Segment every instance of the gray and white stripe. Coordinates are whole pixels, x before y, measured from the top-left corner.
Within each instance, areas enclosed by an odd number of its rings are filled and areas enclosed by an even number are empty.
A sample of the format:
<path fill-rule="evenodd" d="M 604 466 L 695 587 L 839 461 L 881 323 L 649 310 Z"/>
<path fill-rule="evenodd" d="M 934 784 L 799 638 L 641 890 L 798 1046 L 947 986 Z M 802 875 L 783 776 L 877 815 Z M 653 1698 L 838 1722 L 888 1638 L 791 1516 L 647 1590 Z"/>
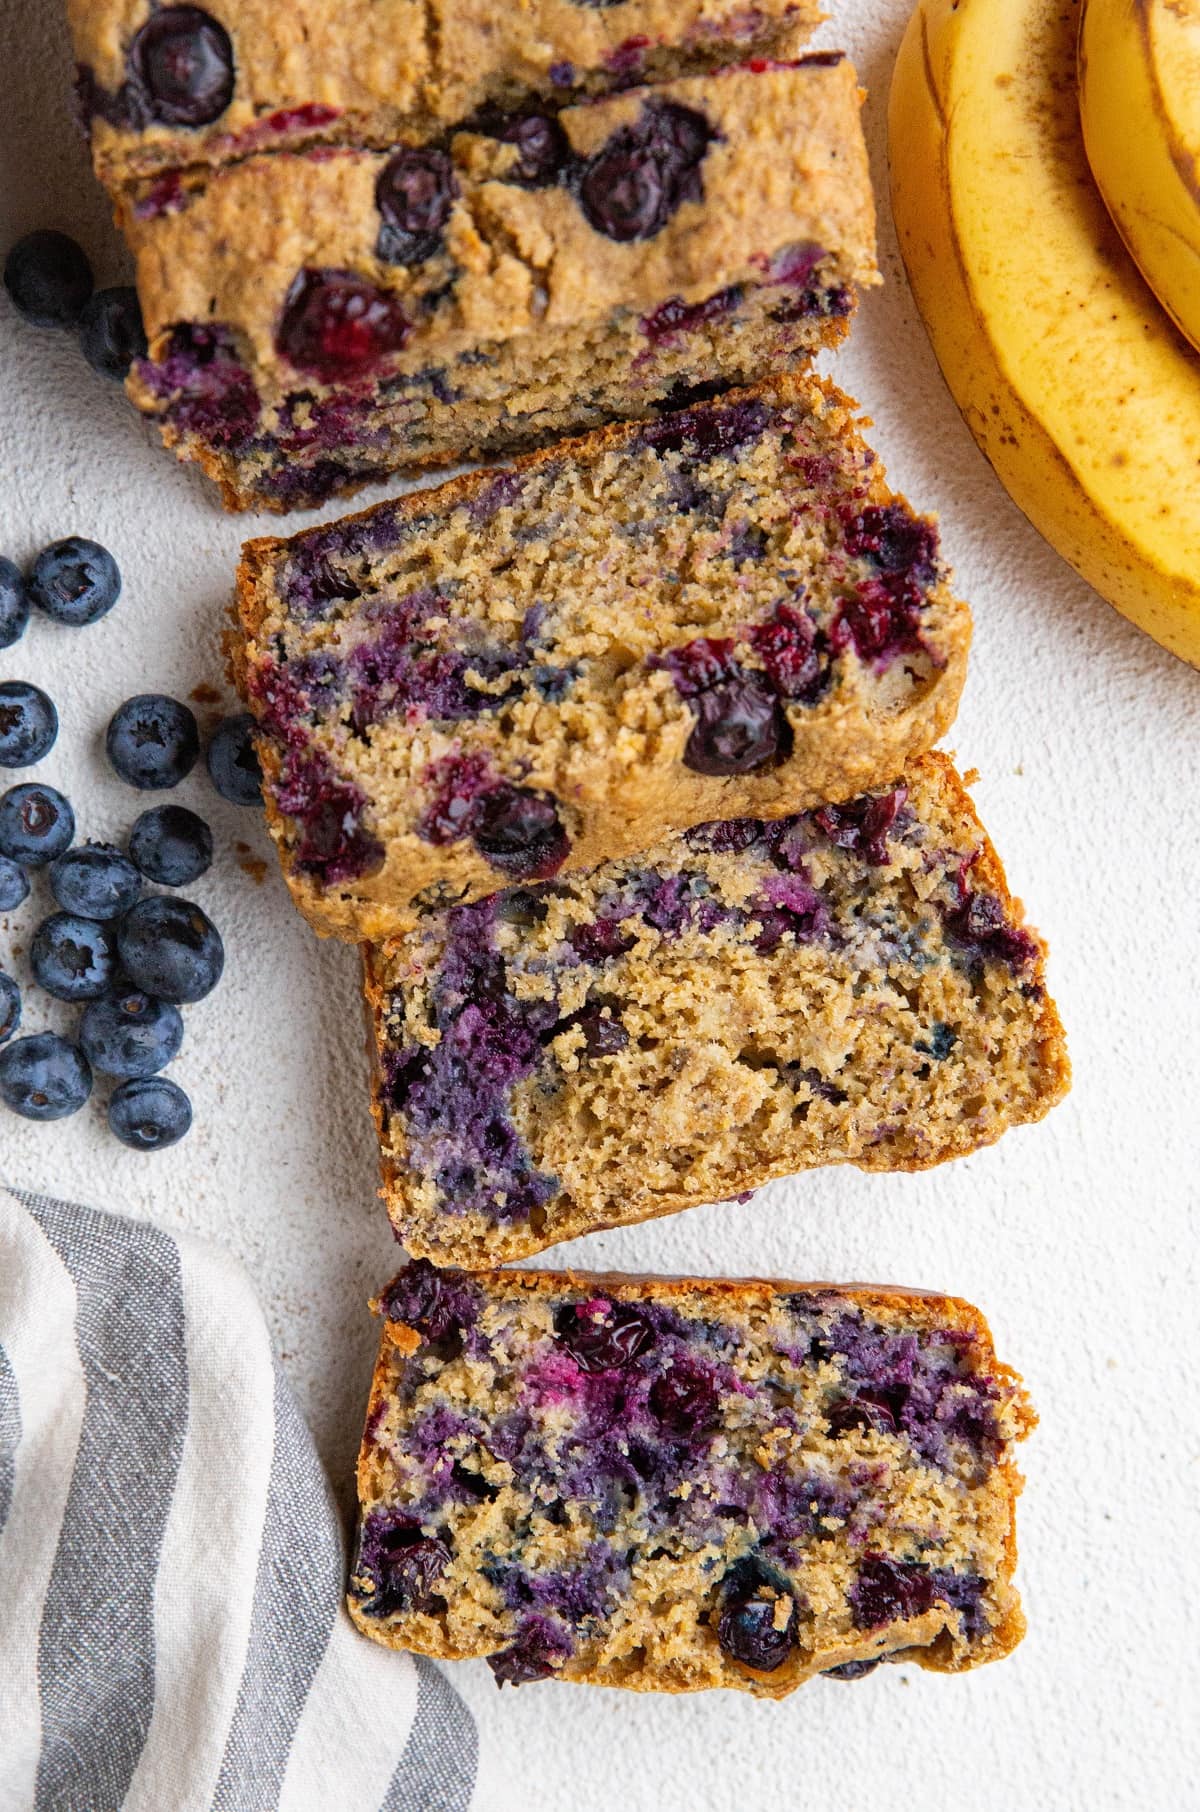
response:
<path fill-rule="evenodd" d="M 306 1427 L 272 1355 L 263 1317 L 238 1266 L 202 1245 L 113 1215 L 0 1188 L 0 1812 L 317 1812 L 341 1807 L 386 1812 L 501 1812 L 508 1796 L 480 1788 L 477 1730 L 459 1695 L 431 1663 L 378 1649 L 356 1635 L 342 1605 L 346 1558 L 341 1524 Z"/>
<path fill-rule="evenodd" d="M 0 1345 L 0 1533 L 7 1521 L 11 1505 L 15 1474 L 15 1456 L 21 1433 L 19 1394 L 12 1366 L 4 1349 Z"/>

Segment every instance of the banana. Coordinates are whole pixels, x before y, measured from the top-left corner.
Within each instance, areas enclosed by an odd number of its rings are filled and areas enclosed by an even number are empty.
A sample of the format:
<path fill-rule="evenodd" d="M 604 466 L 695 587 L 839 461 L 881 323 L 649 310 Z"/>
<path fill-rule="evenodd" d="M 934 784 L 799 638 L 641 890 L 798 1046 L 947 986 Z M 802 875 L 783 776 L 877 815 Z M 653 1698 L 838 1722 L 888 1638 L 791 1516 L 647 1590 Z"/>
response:
<path fill-rule="evenodd" d="M 1200 348 L 1200 0 L 1083 0 L 1079 43 L 1078 87 L 1085 146 L 1094 177 L 1125 243 L 1155 293 L 1187 338 Z"/>
<path fill-rule="evenodd" d="M 1200 360 L 1159 308 L 1125 250 L 1090 175 L 1083 146 L 1074 78 L 1079 0 L 920 0 L 901 45 L 891 92 L 889 126 L 893 210 L 910 281 L 947 383 L 974 437 L 1019 506 L 1066 559 L 1124 614 L 1181 657 L 1200 666 Z"/>

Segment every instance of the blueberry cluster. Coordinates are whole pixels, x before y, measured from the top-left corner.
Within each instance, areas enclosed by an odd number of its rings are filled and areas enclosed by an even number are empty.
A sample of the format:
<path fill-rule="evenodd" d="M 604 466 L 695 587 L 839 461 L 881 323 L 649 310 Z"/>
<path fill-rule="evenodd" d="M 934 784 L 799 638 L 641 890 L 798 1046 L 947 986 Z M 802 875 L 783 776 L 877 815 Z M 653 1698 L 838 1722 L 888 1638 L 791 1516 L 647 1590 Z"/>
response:
<path fill-rule="evenodd" d="M 646 102 L 636 122 L 618 129 L 591 159 L 574 154 L 559 123 L 553 116 L 502 115 L 477 121 L 480 129 L 517 149 L 517 159 L 504 179 L 530 189 L 560 183 L 573 193 L 591 229 L 620 243 L 647 240 L 659 233 L 685 202 L 702 199 L 701 165 L 716 134 L 704 116 L 675 102 Z M 295 368 L 332 385 L 366 373 L 383 358 L 404 348 L 414 328 L 396 298 L 367 278 L 342 269 L 305 267 L 298 272 L 287 295 L 275 339 L 278 352 Z M 460 189 L 450 154 L 444 148 L 402 146 L 383 165 L 374 192 L 381 223 L 374 252 L 382 263 L 411 266 L 425 263 L 445 249 L 444 234 Z"/>
<path fill-rule="evenodd" d="M 36 928 L 29 946 L 34 982 L 55 999 L 83 1006 L 76 1042 L 50 1031 L 14 1038 L 22 1017 L 21 993 L 13 977 L 0 969 L 0 1101 L 28 1119 L 55 1120 L 76 1112 L 91 1095 L 94 1071 L 116 1081 L 107 1112 L 110 1128 L 122 1142 L 138 1150 L 158 1150 L 183 1138 L 192 1123 L 192 1105 L 181 1087 L 160 1074 L 179 1052 L 184 1037 L 180 1006 L 202 999 L 217 985 L 225 965 L 222 938 L 204 911 L 190 900 L 143 892 L 145 881 L 176 889 L 204 875 L 214 856 L 211 830 L 197 814 L 178 805 L 155 805 L 136 818 L 125 851 L 110 843 L 75 843 L 75 817 L 69 801 L 51 785 L 24 781 L 0 796 L 0 912 L 16 910 L 31 894 L 30 871 L 45 870 L 56 907 Z M 114 714 L 105 739 L 110 761 L 121 778 L 142 791 L 174 787 L 200 757 L 199 729 L 189 708 L 168 696 L 145 694 L 126 701 Z M 16 767 L 38 762 L 55 742 L 59 722 L 52 700 L 36 687 L 16 681 L 0 685 L 0 764 Z M 223 720 L 205 750 L 208 772 L 221 797 L 246 806 L 261 802 L 260 778 L 246 715 Z"/>
<path fill-rule="evenodd" d="M 61 232 L 42 228 L 25 235 L 13 245 L 5 260 L 3 283 L 19 314 L 37 327 L 76 329 L 86 361 L 103 376 L 122 381 L 134 360 L 146 356 L 147 344 L 136 290 L 128 285 L 95 289 L 90 261 L 76 241 Z"/>
<path fill-rule="evenodd" d="M 487 1659 L 499 1684 L 520 1685 L 551 1677 L 597 1636 L 605 1638 L 649 1551 L 668 1566 L 706 1549 L 707 1600 L 699 1617 L 728 1659 L 761 1675 L 779 1675 L 806 1648 L 831 1599 L 808 1589 L 826 1565 L 838 1569 L 850 1629 L 869 1633 L 947 1605 L 967 1643 L 986 1635 L 988 1580 L 970 1564 L 938 1565 L 937 1542 L 918 1538 L 911 1556 L 885 1553 L 876 1531 L 887 1528 L 889 1495 L 915 1455 L 964 1489 L 983 1487 L 1006 1452 L 1001 1417 L 1006 1388 L 983 1341 L 960 1328 L 881 1321 L 850 1292 L 790 1291 L 750 1331 L 739 1315 L 653 1295 L 620 1301 L 588 1284 L 569 1296 L 547 1295 L 551 1338 L 541 1317 L 525 1336 L 485 1279 L 418 1260 L 402 1270 L 378 1299 L 381 1314 L 415 1333 L 421 1347 L 397 1422 L 377 1449 L 382 1469 L 403 1468 L 404 1498 L 366 1500 L 350 1587 L 361 1620 L 441 1610 L 473 1564 L 515 1618 L 515 1639 Z M 465 1355 L 471 1366 L 519 1380 L 516 1396 L 490 1418 L 482 1395 L 466 1406 L 441 1386 L 442 1368 Z M 475 1470 L 477 1450 L 500 1458 L 523 1507 L 495 1505 L 509 1540 L 479 1539 L 470 1523 L 477 1504 L 507 1488 Z M 592 1539 L 570 1558 L 540 1540 L 547 1524 L 566 1525 L 576 1504 L 587 1505 Z M 784 1427 L 815 1436 L 814 1445 L 767 1453 L 763 1433 Z M 861 1678 L 888 1655 L 886 1648 L 827 1671 L 842 1681 Z M 873 1438 L 883 1433 L 912 1452 L 884 1460 Z M 810 1374 L 808 1390 L 786 1380 L 778 1362 Z M 378 1437 L 369 1424 L 366 1452 Z"/>

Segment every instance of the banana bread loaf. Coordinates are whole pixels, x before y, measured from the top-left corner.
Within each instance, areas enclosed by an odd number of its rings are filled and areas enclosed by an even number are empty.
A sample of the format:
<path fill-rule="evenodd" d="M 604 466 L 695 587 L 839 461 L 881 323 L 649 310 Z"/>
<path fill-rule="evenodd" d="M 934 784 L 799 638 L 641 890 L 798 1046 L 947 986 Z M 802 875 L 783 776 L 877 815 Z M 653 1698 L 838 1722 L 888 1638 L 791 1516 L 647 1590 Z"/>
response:
<path fill-rule="evenodd" d="M 197 461 L 219 482 L 228 506 L 285 509 L 318 501 L 389 470 L 487 456 L 653 409 L 697 385 L 711 391 L 798 363 L 844 335 L 858 285 L 875 281 L 872 202 L 855 75 L 848 62 L 742 67 L 627 92 L 545 116 L 479 119 L 441 143 L 259 155 L 181 175 L 167 203 L 126 196 L 119 213 L 135 259 L 150 352 L 130 373 L 129 392 L 183 458 Z"/>
<path fill-rule="evenodd" d="M 1021 1483 L 1010 1454 L 1036 1420 L 1014 1372 L 999 1362 L 979 1311 L 952 1298 L 876 1288 L 499 1271 L 472 1276 L 415 1262 L 381 1295 L 384 1330 L 359 1465 L 360 1535 L 348 1602 L 358 1627 L 378 1641 L 443 1658 L 487 1657 L 499 1684 L 557 1679 L 679 1692 L 721 1685 L 779 1698 L 816 1673 L 855 1681 L 886 1660 L 957 1672 L 1007 1654 L 1025 1627 L 1014 1587 L 1014 1501 Z"/>
<path fill-rule="evenodd" d="M 646 853 L 430 915 L 412 935 L 366 949 L 366 992 L 376 1036 L 375 1110 L 382 1148 L 384 1193 L 397 1235 L 410 1253 L 474 1269 L 504 1262 L 591 1231 L 734 1197 L 776 1177 L 839 1161 L 874 1170 L 920 1169 L 967 1153 L 1044 1114 L 1067 1090 L 1068 1068 L 1061 1025 L 1044 986 L 1043 945 L 1027 927 L 960 781 L 944 756 L 915 762 L 899 786 L 787 819 L 719 821 L 664 840 Z"/>
<path fill-rule="evenodd" d="M 431 132 L 459 123 L 488 105 L 512 108 L 538 100 L 558 106 L 573 93 L 596 92 L 700 70 L 736 59 L 789 56 L 821 15 L 811 0 L 606 0 L 339 0 L 208 0 L 204 8 L 142 0 L 69 0 L 80 110 L 91 132 L 97 173 L 112 189 L 194 165 L 232 161 L 260 150 L 339 141 L 382 147 L 418 128 Z"/>
<path fill-rule="evenodd" d="M 734 813 L 773 816 L 889 781 L 951 722 L 964 676 L 970 617 L 944 579 L 935 526 L 888 490 L 882 466 L 860 438 L 853 405 L 827 383 L 791 376 L 638 426 L 619 426 L 530 457 L 510 471 L 485 470 L 292 539 L 248 543 L 240 575 L 240 627 L 233 639 L 237 680 L 259 722 L 269 818 L 297 904 L 319 930 L 372 939 L 410 926 L 414 901 L 460 903 L 516 879 L 543 878 L 654 844 L 667 830 Z"/>

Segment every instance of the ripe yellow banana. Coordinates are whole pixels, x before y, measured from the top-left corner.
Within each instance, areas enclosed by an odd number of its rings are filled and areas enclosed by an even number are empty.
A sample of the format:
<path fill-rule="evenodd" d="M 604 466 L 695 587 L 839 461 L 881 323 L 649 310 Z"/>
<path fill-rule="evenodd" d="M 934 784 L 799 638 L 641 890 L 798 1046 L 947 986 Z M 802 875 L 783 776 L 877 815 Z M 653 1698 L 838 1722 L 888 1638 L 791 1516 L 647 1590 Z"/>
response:
<path fill-rule="evenodd" d="M 1200 360 L 1158 306 L 1125 250 L 1091 177 L 1082 142 L 1074 77 L 1079 0 L 920 0 L 902 43 L 890 97 L 890 144 L 893 209 L 909 277 L 944 375 L 971 431 L 1019 506 L 1068 561 L 1123 613 L 1186 660 L 1200 666 Z"/>
<path fill-rule="evenodd" d="M 1083 0 L 1078 59 L 1079 100 L 1087 155 L 1097 183 L 1126 244 L 1156 294 L 1189 340 L 1200 348 L 1200 0 Z"/>

